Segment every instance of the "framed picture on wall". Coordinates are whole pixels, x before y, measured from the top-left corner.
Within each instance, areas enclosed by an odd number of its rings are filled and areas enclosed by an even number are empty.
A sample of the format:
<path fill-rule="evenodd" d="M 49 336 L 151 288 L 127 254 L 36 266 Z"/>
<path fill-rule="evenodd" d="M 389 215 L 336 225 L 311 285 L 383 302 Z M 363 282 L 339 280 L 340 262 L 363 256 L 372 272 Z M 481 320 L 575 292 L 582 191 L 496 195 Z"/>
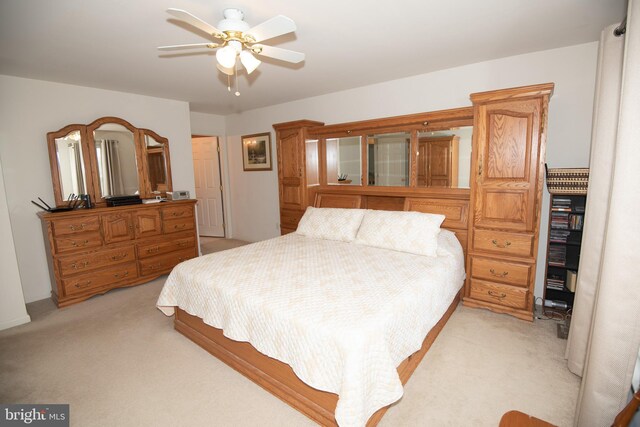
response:
<path fill-rule="evenodd" d="M 242 136 L 243 167 L 244 171 L 263 171 L 272 170 L 270 137 L 270 133 L 260 133 L 262 134 L 257 134 Z"/>

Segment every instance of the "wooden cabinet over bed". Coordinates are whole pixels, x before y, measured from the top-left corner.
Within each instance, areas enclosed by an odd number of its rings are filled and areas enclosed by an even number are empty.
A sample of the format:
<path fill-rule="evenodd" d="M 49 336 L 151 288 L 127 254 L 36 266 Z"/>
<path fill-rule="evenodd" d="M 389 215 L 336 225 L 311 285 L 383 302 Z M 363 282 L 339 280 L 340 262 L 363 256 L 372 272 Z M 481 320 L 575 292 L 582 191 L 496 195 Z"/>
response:
<path fill-rule="evenodd" d="M 467 279 L 463 300 L 466 305 L 486 308 L 528 320 L 533 320 L 533 296 L 540 215 L 548 104 L 553 90 L 553 83 L 471 94 L 472 107 L 331 125 L 305 120 L 276 124 L 281 231 L 284 235 L 295 230 L 307 206 L 396 210 L 413 210 L 446 215 L 443 227 L 453 230 L 467 253 Z"/>

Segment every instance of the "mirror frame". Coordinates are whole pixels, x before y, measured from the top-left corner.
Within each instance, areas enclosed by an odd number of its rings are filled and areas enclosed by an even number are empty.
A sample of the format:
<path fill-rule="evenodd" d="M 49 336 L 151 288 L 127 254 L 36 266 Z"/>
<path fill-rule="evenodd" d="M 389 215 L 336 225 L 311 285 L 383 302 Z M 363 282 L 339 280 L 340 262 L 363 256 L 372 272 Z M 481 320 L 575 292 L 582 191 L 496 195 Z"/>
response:
<path fill-rule="evenodd" d="M 152 197 L 159 194 L 153 192 L 151 186 L 147 153 L 147 148 L 145 140 L 145 136 L 148 136 L 152 138 L 156 141 L 163 144 L 163 150 L 165 161 L 165 170 L 168 190 L 159 192 L 161 195 L 166 196 L 166 192 L 172 190 L 172 179 L 171 168 L 169 158 L 169 140 L 148 129 L 140 129 L 140 141 L 141 155 L 146 160 L 142 163 L 143 169 L 142 174 L 144 181 L 145 192 Z"/>
<path fill-rule="evenodd" d="M 105 201 L 100 187 L 100 178 L 98 174 L 97 158 L 95 144 L 94 132 L 103 125 L 112 123 L 123 126 L 132 132 L 134 142 L 138 183 L 138 191 L 141 198 L 145 198 L 142 193 L 146 193 L 144 172 L 142 165 L 141 144 L 140 131 L 130 123 L 122 119 L 114 117 L 103 117 L 96 120 L 87 126 L 86 131 L 89 149 L 94 186 L 93 191 L 92 199 L 99 203 Z"/>
<path fill-rule="evenodd" d="M 94 186 L 89 149 L 85 125 L 75 124 L 71 124 L 57 131 L 47 133 L 47 142 L 53 188 L 54 192 L 55 204 L 58 207 L 66 205 L 66 200 L 62 194 L 62 181 L 57 154 L 56 139 L 62 138 L 75 131 L 79 131 L 81 138 L 80 142 L 82 151 L 82 160 L 84 164 L 85 176 L 85 185 L 88 193 L 92 195 L 92 201 L 94 200 L 93 196 Z"/>
<path fill-rule="evenodd" d="M 102 196 L 99 184 L 97 161 L 93 131 L 97 129 L 102 125 L 108 123 L 113 123 L 121 125 L 133 132 L 134 137 L 139 193 L 141 198 L 153 198 L 159 194 L 151 192 L 151 185 L 148 175 L 148 165 L 146 155 L 146 146 L 143 136 L 147 135 L 164 144 L 164 150 L 167 180 L 167 191 L 160 192 L 160 196 L 166 196 L 166 192 L 172 192 L 172 182 L 169 143 L 167 139 L 148 129 L 137 128 L 127 121 L 117 117 L 107 116 L 97 119 L 88 125 L 76 124 L 68 125 L 57 131 L 47 133 L 47 140 L 54 196 L 56 206 L 66 206 L 67 202 L 62 192 L 62 186 L 55 142 L 56 138 L 61 138 L 74 131 L 80 132 L 87 191 L 93 203 L 98 207 L 106 205 L 106 201 Z"/>

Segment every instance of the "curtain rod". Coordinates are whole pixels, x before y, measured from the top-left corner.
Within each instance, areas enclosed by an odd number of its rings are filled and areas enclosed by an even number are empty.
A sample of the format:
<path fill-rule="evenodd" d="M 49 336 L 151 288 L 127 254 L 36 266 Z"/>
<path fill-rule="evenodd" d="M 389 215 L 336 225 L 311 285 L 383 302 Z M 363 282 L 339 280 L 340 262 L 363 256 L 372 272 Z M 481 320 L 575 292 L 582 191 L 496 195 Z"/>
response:
<path fill-rule="evenodd" d="M 625 34 L 626 32 L 626 21 L 627 19 L 626 16 L 619 26 L 614 29 L 614 35 L 617 37 L 619 37 Z"/>

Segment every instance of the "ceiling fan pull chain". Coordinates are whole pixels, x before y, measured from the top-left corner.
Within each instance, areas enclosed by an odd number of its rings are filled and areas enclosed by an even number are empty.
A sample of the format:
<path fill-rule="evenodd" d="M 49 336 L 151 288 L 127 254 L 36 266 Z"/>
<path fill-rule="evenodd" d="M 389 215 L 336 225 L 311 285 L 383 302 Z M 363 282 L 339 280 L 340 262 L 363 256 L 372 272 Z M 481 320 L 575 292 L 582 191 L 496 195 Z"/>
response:
<path fill-rule="evenodd" d="M 227 75 L 228 85 L 227 85 L 228 87 L 227 88 L 230 93 L 231 90 L 230 77 L 231 76 Z"/>
<path fill-rule="evenodd" d="M 238 87 L 238 81 L 237 72 L 238 66 L 236 61 L 235 68 L 235 80 L 236 90 L 235 94 L 236 96 L 240 96 L 240 93 Z"/>

